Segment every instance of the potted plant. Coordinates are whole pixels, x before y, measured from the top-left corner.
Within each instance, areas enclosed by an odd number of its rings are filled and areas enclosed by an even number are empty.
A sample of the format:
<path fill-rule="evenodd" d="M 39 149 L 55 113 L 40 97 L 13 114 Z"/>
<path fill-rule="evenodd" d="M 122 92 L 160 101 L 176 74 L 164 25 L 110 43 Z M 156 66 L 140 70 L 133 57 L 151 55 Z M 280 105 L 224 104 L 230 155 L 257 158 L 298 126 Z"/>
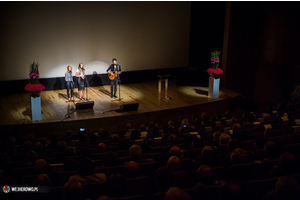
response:
<path fill-rule="evenodd" d="M 214 50 L 216 51 L 211 52 L 211 61 L 212 67 L 208 69 L 207 70 L 208 73 L 215 78 L 219 78 L 222 73 L 223 75 L 223 71 L 220 67 L 219 69 L 219 64 L 220 60 L 219 56 L 221 52 L 222 51 L 218 51 Z"/>
<path fill-rule="evenodd" d="M 40 92 L 45 89 L 44 85 L 40 83 L 39 82 L 39 66 L 38 62 L 34 62 L 30 64 L 29 71 L 29 83 L 25 86 L 25 90 L 32 93 L 32 95 L 39 95 Z"/>

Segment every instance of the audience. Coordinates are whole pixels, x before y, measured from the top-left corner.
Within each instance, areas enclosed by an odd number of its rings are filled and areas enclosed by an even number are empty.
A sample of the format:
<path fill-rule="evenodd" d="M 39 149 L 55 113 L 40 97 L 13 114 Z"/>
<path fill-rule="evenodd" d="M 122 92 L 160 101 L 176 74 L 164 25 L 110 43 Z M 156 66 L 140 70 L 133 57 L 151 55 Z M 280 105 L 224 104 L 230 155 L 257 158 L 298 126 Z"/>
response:
<path fill-rule="evenodd" d="M 124 133 L 110 134 L 102 128 L 98 130 L 98 136 L 87 131 L 72 135 L 68 129 L 63 136 L 52 135 L 47 142 L 47 137 L 41 137 L 37 140 L 35 135 L 9 137 L 4 143 L 1 165 L 0 182 L 4 184 L 3 180 L 19 182 L 24 177 L 17 177 L 12 173 L 17 168 L 31 168 L 36 176 L 33 183 L 38 186 L 58 187 L 60 174 L 50 173 L 48 162 L 53 163 L 64 162 L 63 170 L 70 174 L 68 183 L 61 183 L 64 187 L 64 199 L 83 199 L 82 191 L 82 184 L 102 182 L 106 184 L 106 173 L 94 173 L 113 169 L 107 174 L 111 175 L 107 181 L 108 189 L 107 196 L 102 196 L 97 199 L 107 199 L 127 196 L 127 180 L 133 178 L 137 180 L 142 176 L 153 174 L 149 178 L 147 193 L 166 192 L 165 199 L 201 199 L 205 187 L 220 185 L 220 199 L 247 199 L 245 192 L 247 183 L 251 180 L 275 177 L 279 177 L 274 190 L 266 195 L 263 199 L 299 199 L 299 185 L 292 177 L 299 172 L 298 153 L 294 154 L 287 152 L 282 153 L 285 145 L 299 143 L 299 137 L 288 128 L 284 136 L 275 131 L 284 125 L 280 117 L 288 113 L 290 124 L 296 125 L 291 116 L 299 114 L 300 102 L 281 101 L 276 108 L 269 107 L 263 114 L 251 112 L 245 107 L 236 108 L 235 113 L 227 113 L 223 115 L 217 111 L 212 117 L 204 112 L 200 115 L 196 114 L 190 118 L 186 116 L 180 116 L 177 124 L 171 121 L 162 126 L 151 120 L 147 127 L 142 124 L 138 130 L 133 129 L 131 124 L 127 123 Z M 176 183 L 181 170 L 187 170 L 186 183 L 185 187 L 189 189 L 189 195 L 180 188 L 172 188 Z M 231 134 L 222 132 L 228 126 L 224 120 L 232 118 L 231 125 L 232 130 Z M 161 153 L 162 160 L 145 159 L 143 157 L 149 157 L 154 151 L 156 155 Z M 131 160 L 122 164 L 117 157 L 119 151 L 126 159 Z M 140 132 L 147 132 L 147 138 L 139 141 L 141 135 Z M 262 123 L 259 128 L 254 127 L 254 122 L 259 119 Z M 272 123 L 272 129 L 264 129 L 263 124 Z M 124 138 L 125 132 L 130 132 L 130 138 Z M 198 132 L 199 135 L 189 134 L 189 132 Z M 80 140 L 74 144 L 73 138 Z M 253 167 L 254 161 L 260 163 Z M 213 130 L 206 130 L 209 125 Z M 105 152 L 101 156 L 98 152 Z M 185 152 L 184 159 L 181 152 Z M 74 175 L 74 170 L 79 173 Z M 116 151 L 114 147 L 120 147 Z M 114 152 L 106 149 L 114 149 Z M 116 174 L 118 168 L 120 174 Z M 245 175 L 245 168 L 248 175 Z"/>

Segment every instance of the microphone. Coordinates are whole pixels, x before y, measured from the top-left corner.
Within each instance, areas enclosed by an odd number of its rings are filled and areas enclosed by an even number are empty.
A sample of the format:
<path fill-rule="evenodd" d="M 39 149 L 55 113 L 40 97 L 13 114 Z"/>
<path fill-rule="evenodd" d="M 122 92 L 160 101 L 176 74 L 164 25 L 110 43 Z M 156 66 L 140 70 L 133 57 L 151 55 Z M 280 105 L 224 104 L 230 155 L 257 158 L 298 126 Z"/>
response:
<path fill-rule="evenodd" d="M 85 68 L 82 68 L 83 71 L 85 71 Z"/>

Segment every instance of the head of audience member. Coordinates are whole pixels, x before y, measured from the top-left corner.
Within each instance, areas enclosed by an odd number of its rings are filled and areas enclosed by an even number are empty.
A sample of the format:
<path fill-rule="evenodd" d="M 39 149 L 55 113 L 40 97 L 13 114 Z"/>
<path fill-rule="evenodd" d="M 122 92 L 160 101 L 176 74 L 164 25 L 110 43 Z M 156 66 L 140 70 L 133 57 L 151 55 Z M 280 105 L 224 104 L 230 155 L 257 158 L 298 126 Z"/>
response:
<path fill-rule="evenodd" d="M 129 154 L 130 154 L 132 160 L 134 161 L 138 161 L 142 160 L 142 150 L 140 146 L 135 144 L 131 146 L 129 150 Z"/>
<path fill-rule="evenodd" d="M 211 146 L 206 145 L 202 150 L 202 154 L 203 164 L 206 164 L 212 167 L 215 165 L 216 165 L 218 159 L 217 158 L 217 153 L 216 153 L 214 148 Z"/>
<path fill-rule="evenodd" d="M 48 171 L 48 167 L 46 161 L 43 159 L 39 159 L 35 161 L 34 166 L 34 167 L 36 174 L 46 174 Z"/>
<path fill-rule="evenodd" d="M 182 189 L 177 187 L 171 187 L 167 192 L 165 196 L 165 200 L 190 200 L 192 199 L 190 195 Z"/>
<path fill-rule="evenodd" d="M 80 162 L 78 168 L 78 174 L 84 176 L 92 175 L 96 172 L 94 172 L 95 168 L 94 164 L 90 158 L 83 158 Z"/>
<path fill-rule="evenodd" d="M 146 126 L 143 124 L 142 123 L 138 131 L 141 132 L 147 131 L 146 130 Z"/>
<path fill-rule="evenodd" d="M 135 129 L 131 131 L 130 138 L 131 140 L 135 140 L 140 139 L 140 134 L 138 130 Z"/>
<path fill-rule="evenodd" d="M 33 151 L 31 151 L 27 153 L 25 157 L 25 161 L 28 166 L 33 166 L 36 161 L 38 157 L 36 153 Z"/>
<path fill-rule="evenodd" d="M 167 164 L 167 168 L 168 168 L 173 172 L 177 172 L 182 170 L 183 169 L 182 164 L 180 160 L 177 156 L 171 156 L 168 161 Z"/>
<path fill-rule="evenodd" d="M 280 155 L 282 156 L 279 157 L 279 161 L 278 168 L 280 174 L 281 172 L 281 175 L 286 175 L 288 176 L 294 174 L 296 172 L 296 168 L 297 164 L 296 161 L 296 157 L 292 154 L 288 152 L 286 152 Z"/>
<path fill-rule="evenodd" d="M 148 131 L 152 131 L 152 130 L 155 125 L 153 121 L 150 121 L 148 125 Z"/>
<path fill-rule="evenodd" d="M 99 197 L 98 196 L 97 200 L 112 200 L 110 197 L 103 195 Z"/>
<path fill-rule="evenodd" d="M 109 177 L 108 181 L 109 195 L 111 197 L 119 197 L 126 196 L 127 190 L 126 178 L 122 175 L 118 174 L 113 174 Z"/>
<path fill-rule="evenodd" d="M 51 186 L 51 182 L 49 176 L 48 178 L 47 174 L 40 174 L 35 178 L 34 183 L 34 185 L 39 186 Z"/>
<path fill-rule="evenodd" d="M 232 127 L 233 134 L 234 133 L 238 131 L 241 131 L 242 129 L 242 127 L 240 123 L 235 123 Z"/>
<path fill-rule="evenodd" d="M 168 190 L 173 184 L 174 179 L 172 170 L 166 167 L 161 167 L 159 168 L 158 168 L 155 175 L 156 183 L 157 190 L 163 192 Z"/>
<path fill-rule="evenodd" d="M 170 145 L 176 145 L 177 144 L 178 136 L 176 134 L 172 134 L 169 136 L 169 140 L 168 140 Z"/>
<path fill-rule="evenodd" d="M 263 122 L 266 122 L 271 120 L 271 118 L 270 114 L 266 113 L 265 112 L 262 116 L 263 120 Z"/>
<path fill-rule="evenodd" d="M 215 184 L 215 181 L 213 175 L 213 171 L 211 167 L 207 165 L 202 165 L 198 168 L 197 172 L 198 182 L 199 182 L 206 186 L 213 185 Z"/>
<path fill-rule="evenodd" d="M 113 134 L 112 137 L 111 141 L 112 143 L 116 143 L 120 142 L 120 136 L 117 134 Z"/>
<path fill-rule="evenodd" d="M 244 164 L 249 162 L 249 156 L 247 151 L 241 148 L 237 148 L 233 150 L 230 156 L 230 160 L 232 165 L 237 164 Z"/>
<path fill-rule="evenodd" d="M 234 183 L 229 182 L 225 182 L 221 187 L 221 200 L 238 200 L 243 199 L 242 196 L 242 191 L 240 186 Z"/>
<path fill-rule="evenodd" d="M 127 123 L 126 126 L 127 131 L 128 130 L 132 129 L 132 127 L 131 123 Z"/>
<path fill-rule="evenodd" d="M 267 141 L 265 144 L 264 148 L 264 152 L 265 158 L 273 159 L 277 159 L 279 156 L 279 148 L 277 144 L 271 141 Z"/>
<path fill-rule="evenodd" d="M 139 164 L 135 161 L 132 161 L 125 163 L 125 170 L 126 178 L 131 178 L 138 177 L 140 174 L 140 169 Z"/>
<path fill-rule="evenodd" d="M 41 153 L 43 151 L 43 147 L 41 143 L 39 142 L 35 142 L 33 146 L 33 150 L 37 153 Z"/>
<path fill-rule="evenodd" d="M 41 137 L 40 139 L 39 137 L 39 142 L 41 143 L 42 147 L 46 147 L 47 143 L 47 139 L 45 137 Z"/>
<path fill-rule="evenodd" d="M 104 143 L 99 143 L 97 149 L 98 147 L 98 151 L 101 152 L 106 152 L 107 151 L 106 146 Z"/>
<path fill-rule="evenodd" d="M 32 150 L 32 142 L 28 140 L 24 142 L 23 147 L 26 152 L 27 150 L 27 152 Z"/>
<path fill-rule="evenodd" d="M 68 182 L 64 185 L 63 192 L 64 196 L 66 200 L 81 200 L 82 198 L 82 186 L 80 182 L 75 178 L 71 177 Z"/>
<path fill-rule="evenodd" d="M 230 139 L 227 144 L 228 149 L 228 153 L 229 151 L 230 153 L 235 149 L 239 147 L 239 141 L 236 139 Z"/>
<path fill-rule="evenodd" d="M 65 160 L 64 163 L 64 171 L 74 171 L 78 170 L 77 165 L 78 165 L 76 161 L 72 158 L 69 158 Z"/>
<path fill-rule="evenodd" d="M 214 140 L 218 140 L 220 138 L 221 132 L 217 130 L 217 132 L 216 130 L 213 134 L 213 138 Z"/>
<path fill-rule="evenodd" d="M 66 142 L 64 140 L 60 140 L 57 144 L 57 147 L 58 151 L 65 151 L 66 146 Z"/>
<path fill-rule="evenodd" d="M 246 121 L 251 122 L 253 122 L 255 119 L 255 114 L 252 112 L 251 112 L 247 114 L 246 115 L 245 117 Z"/>
<path fill-rule="evenodd" d="M 260 149 L 264 149 L 265 144 L 268 140 L 266 136 L 264 135 L 259 135 L 256 139 L 254 145 L 254 146 L 256 150 Z"/>
<path fill-rule="evenodd" d="M 104 167 L 109 167 L 116 166 L 117 164 L 117 157 L 115 153 L 111 151 L 109 152 L 107 152 L 103 157 L 103 159 L 102 157 Z"/>
<path fill-rule="evenodd" d="M 89 141 L 91 145 L 95 145 L 97 142 L 97 136 L 95 134 L 91 134 L 89 137 Z"/>
<path fill-rule="evenodd" d="M 72 132 L 70 130 L 66 130 L 65 134 L 67 137 L 71 137 L 72 136 Z"/>
<path fill-rule="evenodd" d="M 173 126 L 176 124 L 174 122 L 170 120 L 168 123 L 168 126 L 174 125 Z"/>
<path fill-rule="evenodd" d="M 229 135 L 226 133 L 221 133 L 221 134 L 219 138 L 219 144 L 222 145 L 227 145 L 228 141 L 231 139 L 230 135 Z"/>
<path fill-rule="evenodd" d="M 104 138 L 109 137 L 109 132 L 103 129 L 104 128 L 99 128 L 101 129 L 98 129 L 98 134 L 100 138 Z"/>
<path fill-rule="evenodd" d="M 282 176 L 280 177 L 279 177 L 275 186 L 274 195 L 275 199 L 278 200 L 287 200 L 285 199 L 292 200 L 299 200 L 299 190 L 300 192 L 299 184 L 292 178 L 288 176 Z"/>
<path fill-rule="evenodd" d="M 181 153 L 182 155 L 181 148 L 175 145 L 176 146 L 174 146 L 170 149 L 170 153 L 169 151 L 170 156 L 178 156 L 176 157 L 181 158 Z"/>

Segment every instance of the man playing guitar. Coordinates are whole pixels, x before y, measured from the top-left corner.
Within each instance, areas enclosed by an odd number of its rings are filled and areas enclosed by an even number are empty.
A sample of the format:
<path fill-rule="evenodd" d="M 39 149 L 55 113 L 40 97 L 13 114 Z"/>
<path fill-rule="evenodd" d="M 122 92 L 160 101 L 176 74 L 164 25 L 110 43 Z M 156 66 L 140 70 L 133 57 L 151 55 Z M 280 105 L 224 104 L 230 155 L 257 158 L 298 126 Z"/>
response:
<path fill-rule="evenodd" d="M 118 82 L 120 81 L 120 77 L 118 76 L 121 72 L 121 66 L 117 64 L 117 59 L 115 58 L 112 59 L 112 64 L 109 66 L 107 70 L 109 79 L 111 80 L 111 98 L 113 97 L 117 98 L 116 94 Z"/>

